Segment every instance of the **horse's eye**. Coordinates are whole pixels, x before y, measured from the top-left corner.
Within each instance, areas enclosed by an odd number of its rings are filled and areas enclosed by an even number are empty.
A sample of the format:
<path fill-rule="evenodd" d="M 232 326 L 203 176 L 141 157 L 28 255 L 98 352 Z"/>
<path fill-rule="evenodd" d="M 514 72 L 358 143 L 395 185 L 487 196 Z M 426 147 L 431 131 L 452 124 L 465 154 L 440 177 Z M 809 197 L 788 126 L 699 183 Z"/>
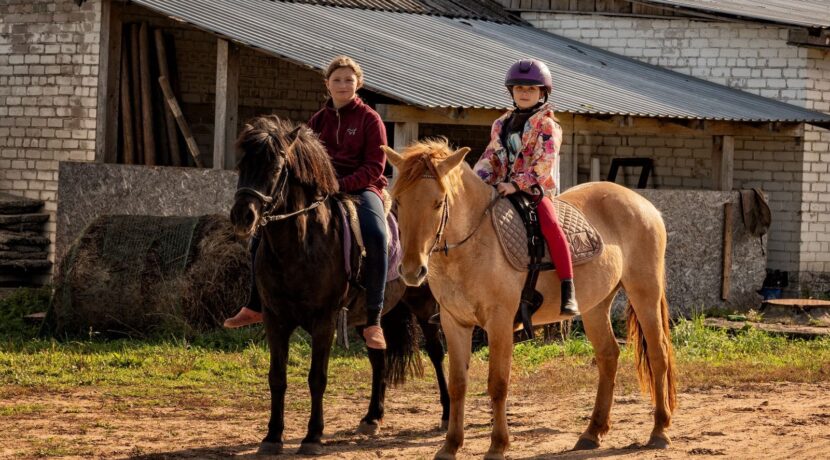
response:
<path fill-rule="evenodd" d="M 443 201 L 439 200 L 437 201 L 436 201 L 434 205 L 434 209 L 440 209 L 442 207 Z"/>

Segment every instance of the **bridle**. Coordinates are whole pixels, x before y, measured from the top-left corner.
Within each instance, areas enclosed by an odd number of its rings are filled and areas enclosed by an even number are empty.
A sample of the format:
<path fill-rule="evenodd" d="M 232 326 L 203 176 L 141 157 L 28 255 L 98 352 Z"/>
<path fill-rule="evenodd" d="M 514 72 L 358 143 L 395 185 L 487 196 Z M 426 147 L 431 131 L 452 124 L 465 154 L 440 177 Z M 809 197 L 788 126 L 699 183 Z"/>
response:
<path fill-rule="evenodd" d="M 441 239 L 444 238 L 444 232 L 448 224 L 449 216 L 449 195 L 445 193 L 442 203 L 442 216 L 431 247 L 430 254 L 437 252 L 443 252 L 447 257 L 449 250 L 457 248 L 469 241 L 482 225 L 485 218 L 498 201 L 500 196 L 495 194 L 481 216 L 477 224 L 467 236 L 457 243 L 449 243 L 445 238 L 443 246 L 440 245 Z M 441 181 L 434 166 L 430 161 L 426 160 L 425 161 L 430 172 L 422 174 L 421 179 L 432 179 Z"/>
<path fill-rule="evenodd" d="M 318 207 L 328 199 L 329 195 L 317 199 L 310 205 L 304 208 L 290 213 L 280 214 L 274 214 L 276 211 L 278 198 L 284 196 L 289 174 L 288 168 L 284 167 L 278 179 L 274 183 L 268 196 L 250 187 L 239 187 L 235 193 L 234 199 L 237 200 L 241 197 L 246 196 L 250 196 L 259 201 L 262 209 L 259 217 L 256 226 L 261 227 L 265 227 L 268 223 L 287 219 L 302 214 L 306 213 Z M 284 150 L 280 150 L 279 154 L 283 159 L 286 156 Z"/>

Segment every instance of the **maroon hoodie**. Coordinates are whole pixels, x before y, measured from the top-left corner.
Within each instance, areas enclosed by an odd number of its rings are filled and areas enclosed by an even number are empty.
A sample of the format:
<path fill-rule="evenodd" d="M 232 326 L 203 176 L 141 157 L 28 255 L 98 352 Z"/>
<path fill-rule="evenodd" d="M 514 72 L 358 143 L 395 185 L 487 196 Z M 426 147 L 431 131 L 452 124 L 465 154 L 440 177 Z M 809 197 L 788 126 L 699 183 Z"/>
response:
<path fill-rule="evenodd" d="M 387 181 L 383 173 L 387 157 L 380 146 L 388 144 L 385 127 L 379 115 L 356 96 L 351 102 L 339 109 L 334 109 L 331 100 L 319 111 L 312 116 L 308 124 L 320 137 L 331 159 L 337 175 L 341 192 L 353 193 L 363 189 L 369 189 L 381 196 L 381 190 L 386 187 Z"/>

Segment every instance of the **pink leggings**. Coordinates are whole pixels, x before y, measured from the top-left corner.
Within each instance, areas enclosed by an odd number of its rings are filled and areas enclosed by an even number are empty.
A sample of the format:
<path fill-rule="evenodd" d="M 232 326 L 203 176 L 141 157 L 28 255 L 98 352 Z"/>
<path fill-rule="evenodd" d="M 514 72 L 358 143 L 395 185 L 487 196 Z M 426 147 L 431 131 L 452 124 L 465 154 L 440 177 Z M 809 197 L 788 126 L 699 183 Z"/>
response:
<path fill-rule="evenodd" d="M 552 202 L 548 197 L 544 197 L 538 204 L 538 217 L 540 222 L 541 230 L 548 245 L 552 259 L 556 267 L 560 280 L 573 279 L 573 274 L 572 261 L 569 246 L 564 233 L 558 222 L 554 206 Z"/>

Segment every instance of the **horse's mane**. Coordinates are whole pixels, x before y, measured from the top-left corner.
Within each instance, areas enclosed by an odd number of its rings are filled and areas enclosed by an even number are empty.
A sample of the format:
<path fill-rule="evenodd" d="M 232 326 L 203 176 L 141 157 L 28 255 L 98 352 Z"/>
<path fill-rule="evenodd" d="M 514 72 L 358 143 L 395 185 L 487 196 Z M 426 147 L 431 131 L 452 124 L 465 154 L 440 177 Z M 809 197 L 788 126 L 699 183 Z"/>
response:
<path fill-rule="evenodd" d="M 307 207 L 314 198 L 338 195 L 339 188 L 337 178 L 328 153 L 314 132 L 304 124 L 296 124 L 288 120 L 281 119 L 275 115 L 255 117 L 247 122 L 236 141 L 236 145 L 243 155 L 254 155 L 267 154 L 276 156 L 284 153 L 289 177 L 284 206 L 288 213 Z M 306 214 L 295 217 L 301 239 L 304 240 L 307 218 Z"/>
<path fill-rule="evenodd" d="M 419 141 L 408 146 L 401 154 L 404 158 L 403 166 L 399 168 L 399 175 L 396 180 L 391 194 L 396 197 L 411 187 L 426 174 L 438 177 L 441 188 L 448 196 L 451 201 L 461 188 L 461 170 L 456 170 L 439 178 L 436 165 L 454 153 L 446 138 L 439 138 L 430 138 Z"/>

